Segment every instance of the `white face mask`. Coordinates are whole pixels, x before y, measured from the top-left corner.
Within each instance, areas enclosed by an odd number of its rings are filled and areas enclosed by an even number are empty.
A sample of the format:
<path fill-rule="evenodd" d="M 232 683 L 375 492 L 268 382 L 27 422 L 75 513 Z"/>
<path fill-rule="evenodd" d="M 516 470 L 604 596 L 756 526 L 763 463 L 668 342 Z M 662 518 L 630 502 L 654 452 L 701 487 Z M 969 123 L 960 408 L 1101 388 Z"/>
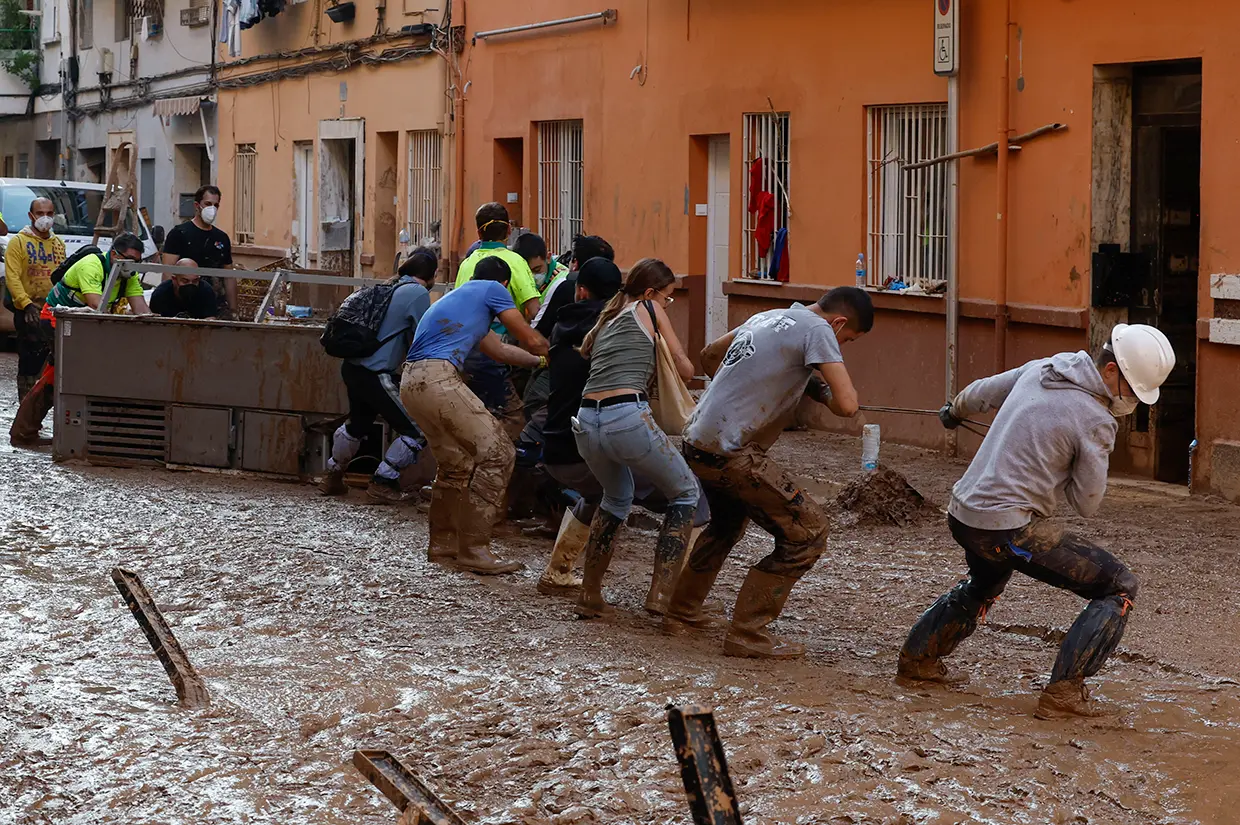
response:
<path fill-rule="evenodd" d="M 54 217 L 44 215 L 35 219 L 33 223 L 34 227 L 37 231 L 46 233 L 50 231 L 54 224 Z"/>
<path fill-rule="evenodd" d="M 216 206 L 206 206 L 201 209 L 201 217 L 204 223 L 209 225 L 213 225 L 218 211 Z"/>
<path fill-rule="evenodd" d="M 1120 418 L 1132 414 L 1136 409 L 1139 403 L 1138 399 L 1134 398 L 1129 398 L 1121 396 L 1117 396 L 1112 399 L 1110 405 L 1110 410 L 1115 418 Z"/>

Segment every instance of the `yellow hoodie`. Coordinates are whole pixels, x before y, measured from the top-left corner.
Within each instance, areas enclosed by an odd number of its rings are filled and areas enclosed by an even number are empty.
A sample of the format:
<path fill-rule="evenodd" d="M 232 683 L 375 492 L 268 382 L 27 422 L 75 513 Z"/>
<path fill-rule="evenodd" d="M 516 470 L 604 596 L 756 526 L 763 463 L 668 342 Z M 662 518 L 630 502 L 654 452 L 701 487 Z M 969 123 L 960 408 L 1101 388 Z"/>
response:
<path fill-rule="evenodd" d="M 51 288 L 50 274 L 67 258 L 64 241 L 53 233 L 48 239 L 42 239 L 35 234 L 31 227 L 27 226 L 9 239 L 5 253 L 5 280 L 7 289 L 16 308 L 22 310 L 33 301 L 43 302 Z"/>

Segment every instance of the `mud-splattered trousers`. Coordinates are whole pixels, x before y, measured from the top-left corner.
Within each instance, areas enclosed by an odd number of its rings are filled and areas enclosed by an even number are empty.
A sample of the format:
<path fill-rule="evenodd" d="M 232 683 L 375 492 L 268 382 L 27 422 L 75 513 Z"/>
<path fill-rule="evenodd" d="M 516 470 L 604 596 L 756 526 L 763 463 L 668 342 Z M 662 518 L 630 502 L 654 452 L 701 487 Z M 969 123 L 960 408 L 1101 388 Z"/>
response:
<path fill-rule="evenodd" d="M 685 459 L 702 484 L 712 515 L 711 522 L 696 544 L 688 562 L 689 567 L 700 573 L 718 573 L 751 519 L 775 538 L 774 550 L 753 566 L 761 572 L 798 579 L 812 567 L 826 549 L 830 524 L 824 513 L 759 446 L 750 443 L 734 456 L 723 456 L 700 450 L 685 442 L 682 449 Z"/>
<path fill-rule="evenodd" d="M 423 431 L 438 465 L 432 496 L 432 529 L 445 529 L 448 522 L 462 543 L 487 544 L 493 525 L 502 514 L 507 486 L 514 466 L 515 449 L 499 423 L 466 384 L 460 372 L 447 360 L 429 359 L 405 364 L 401 382 L 401 399 L 406 410 Z"/>
<path fill-rule="evenodd" d="M 955 540 L 964 548 L 970 575 L 928 609 L 911 631 L 900 656 L 919 660 L 943 658 L 972 632 L 1004 590 L 1014 571 L 1059 588 L 1073 592 L 1090 601 L 1066 635 L 1052 671 L 1050 682 L 1092 676 L 1100 669 L 1121 639 L 1139 585 L 1136 576 L 1107 551 L 1049 521 L 1038 518 L 1021 529 L 997 531 L 974 529 L 949 515 L 949 527 Z"/>
<path fill-rule="evenodd" d="M 634 472 L 640 474 L 667 498 L 669 506 L 682 505 L 696 506 L 699 496 L 699 483 L 667 436 L 657 425 L 646 400 L 607 404 L 616 399 L 608 399 L 603 407 L 595 408 L 585 399 L 572 425 L 578 451 L 603 489 L 601 508 L 623 522 L 631 510 L 635 492 Z"/>
<path fill-rule="evenodd" d="M 38 438 L 42 424 L 53 407 L 55 379 L 54 339 L 56 322 L 52 307 L 45 304 L 41 309 L 38 331 L 48 348 L 45 362 L 37 380 L 22 398 L 10 429 L 10 438 L 18 442 L 29 441 Z"/>

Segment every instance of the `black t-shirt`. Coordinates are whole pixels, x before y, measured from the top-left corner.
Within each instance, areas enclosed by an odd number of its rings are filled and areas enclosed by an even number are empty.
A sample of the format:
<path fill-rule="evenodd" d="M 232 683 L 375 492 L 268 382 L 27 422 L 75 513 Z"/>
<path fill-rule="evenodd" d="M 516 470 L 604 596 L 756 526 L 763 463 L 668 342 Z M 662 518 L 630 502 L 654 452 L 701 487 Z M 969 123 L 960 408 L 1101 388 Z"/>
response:
<path fill-rule="evenodd" d="M 189 258 L 204 268 L 223 268 L 232 264 L 231 243 L 228 234 L 216 227 L 203 231 L 190 220 L 175 227 L 167 234 L 162 251 L 166 254 L 172 254 L 180 258 Z"/>
<path fill-rule="evenodd" d="M 166 237 L 162 252 L 195 261 L 199 267 L 220 269 L 233 264 L 231 252 L 231 242 L 228 234 L 216 227 L 212 227 L 208 230 L 202 230 L 191 220 L 174 227 Z M 219 305 L 227 306 L 227 299 L 222 278 L 213 278 L 205 277 L 200 280 L 211 285 L 215 292 Z"/>
<path fill-rule="evenodd" d="M 174 317 L 182 315 L 197 319 L 211 318 L 218 314 L 218 305 L 214 291 L 209 284 L 200 283 L 192 287 L 187 287 L 177 290 L 173 282 L 169 280 L 162 283 L 154 290 L 150 303 L 151 312 L 164 317 Z"/>

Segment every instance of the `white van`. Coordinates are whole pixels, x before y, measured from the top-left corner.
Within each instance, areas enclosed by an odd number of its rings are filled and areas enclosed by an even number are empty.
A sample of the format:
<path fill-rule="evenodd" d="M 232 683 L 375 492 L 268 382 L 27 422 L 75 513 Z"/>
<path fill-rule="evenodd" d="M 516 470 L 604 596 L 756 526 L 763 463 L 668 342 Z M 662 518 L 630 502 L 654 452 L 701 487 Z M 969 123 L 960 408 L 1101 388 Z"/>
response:
<path fill-rule="evenodd" d="M 19 178 L 0 178 L 0 211 L 11 233 L 0 237 L 0 278 L 4 273 L 4 252 L 8 242 L 29 222 L 28 215 L 31 201 L 42 196 L 51 199 L 55 207 L 55 222 L 53 231 L 64 240 L 67 255 L 71 255 L 82 246 L 92 242 L 106 186 L 96 183 Z M 145 242 L 144 258 L 152 258 L 158 250 L 140 213 L 131 213 L 126 229 L 138 235 Z M 0 335 L 13 333 L 13 314 L 0 306 Z M 98 246 L 105 251 L 110 247 L 111 238 L 100 238 Z"/>

